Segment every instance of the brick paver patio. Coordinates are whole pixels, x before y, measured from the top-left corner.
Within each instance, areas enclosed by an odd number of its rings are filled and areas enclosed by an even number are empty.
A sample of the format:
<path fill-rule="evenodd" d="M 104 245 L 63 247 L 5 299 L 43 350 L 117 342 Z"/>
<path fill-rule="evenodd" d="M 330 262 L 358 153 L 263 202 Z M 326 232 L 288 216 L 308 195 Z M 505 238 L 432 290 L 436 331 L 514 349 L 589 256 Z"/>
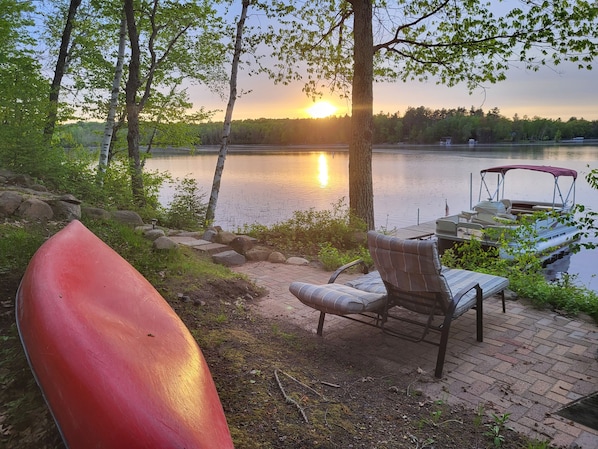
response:
<path fill-rule="evenodd" d="M 470 312 L 457 320 L 452 325 L 443 378 L 437 381 L 432 377 L 437 351 L 437 347 L 423 343 L 412 343 L 385 335 L 380 330 L 331 315 L 326 316 L 323 339 L 326 343 L 347 347 L 391 366 L 420 368 L 427 372 L 414 386 L 432 398 L 462 404 L 476 410 L 482 403 L 486 410 L 497 414 L 510 413 L 509 425 L 516 430 L 541 440 L 549 440 L 556 445 L 593 449 L 598 449 L 598 432 L 554 414 L 565 405 L 598 390 L 598 327 L 588 320 L 567 318 L 548 311 L 539 311 L 519 301 L 507 301 L 507 313 L 502 314 L 499 297 L 484 301 L 484 343 L 477 343 L 475 337 L 475 312 Z M 288 291 L 289 284 L 296 280 L 317 283 L 327 283 L 330 273 L 314 267 L 254 262 L 234 268 L 270 292 L 255 307 L 260 314 L 292 323 L 315 334 L 319 312 L 305 306 Z"/>

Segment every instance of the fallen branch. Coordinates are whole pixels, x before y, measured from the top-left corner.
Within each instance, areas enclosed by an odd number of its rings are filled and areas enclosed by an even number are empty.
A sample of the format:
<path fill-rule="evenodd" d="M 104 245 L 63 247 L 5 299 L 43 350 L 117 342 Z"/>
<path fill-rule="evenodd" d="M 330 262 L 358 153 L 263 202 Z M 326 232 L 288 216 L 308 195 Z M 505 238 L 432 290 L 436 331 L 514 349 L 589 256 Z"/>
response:
<path fill-rule="evenodd" d="M 306 415 L 304 410 L 299 404 L 299 403 L 289 396 L 286 393 L 282 385 L 278 376 L 278 370 L 275 370 L 274 373 L 277 383 L 287 403 L 293 404 L 297 407 L 306 423 L 310 423 Z M 287 376 L 292 378 L 292 377 L 287 375 Z"/>

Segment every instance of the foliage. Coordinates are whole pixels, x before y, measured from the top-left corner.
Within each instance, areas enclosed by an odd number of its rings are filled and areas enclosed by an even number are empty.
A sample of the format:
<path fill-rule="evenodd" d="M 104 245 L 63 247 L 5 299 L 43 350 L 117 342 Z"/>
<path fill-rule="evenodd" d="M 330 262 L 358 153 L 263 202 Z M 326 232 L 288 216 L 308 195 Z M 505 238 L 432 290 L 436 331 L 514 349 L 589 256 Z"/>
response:
<path fill-rule="evenodd" d="M 487 425 L 488 429 L 485 435 L 491 437 L 494 447 L 502 447 L 505 440 L 504 434 L 503 433 L 506 428 L 506 424 L 510 417 L 510 413 L 506 413 L 501 415 L 493 414 L 492 413 L 493 423 Z"/>
<path fill-rule="evenodd" d="M 24 272 L 29 261 L 37 249 L 44 241 L 46 237 L 45 233 L 42 227 L 34 227 L 26 229 L 18 224 L 0 224 L 0 275 L 3 275 L 11 271 Z"/>
<path fill-rule="evenodd" d="M 596 224 L 598 217 L 598 212 L 586 209 L 584 205 L 577 204 L 574 208 L 574 217 L 573 222 L 580 230 L 580 235 L 582 241 L 574 246 L 572 250 L 576 251 L 581 248 L 594 249 L 598 247 L 597 238 L 598 240 L 598 225 Z M 598 190 L 598 169 L 594 169 L 586 174 L 586 180 L 593 189 Z"/>
<path fill-rule="evenodd" d="M 335 270 L 343 265 L 358 259 L 363 260 L 367 266 L 371 266 L 373 263 L 369 250 L 364 246 L 359 246 L 356 248 L 350 249 L 346 251 L 340 251 L 329 243 L 323 243 L 318 253 L 318 259 L 323 265 L 324 269 L 331 271 Z"/>
<path fill-rule="evenodd" d="M 544 65 L 572 61 L 580 68 L 592 69 L 593 56 L 598 52 L 598 44 L 590 37 L 596 34 L 596 19 L 598 11 L 590 2 L 581 1 L 571 2 L 517 3 L 473 1 L 455 2 L 431 2 L 422 0 L 396 2 L 392 5 L 386 2 L 371 2 L 369 6 L 371 15 L 370 22 L 375 40 L 370 52 L 374 52 L 373 79 L 363 81 L 368 84 L 375 80 L 426 81 L 430 80 L 449 86 L 464 82 L 472 90 L 487 82 L 495 83 L 505 79 L 507 70 L 519 62 L 520 68 L 535 70 Z M 277 27 L 272 26 L 265 42 L 271 46 L 276 63 L 270 69 L 270 74 L 277 82 L 289 82 L 296 79 L 305 79 L 305 92 L 316 96 L 327 88 L 347 94 L 354 79 L 353 53 L 366 40 L 364 24 L 353 21 L 358 7 L 351 2 L 322 1 L 314 2 L 272 0 L 269 14 L 277 19 Z M 307 69 L 302 73 L 300 63 L 307 64 Z"/>
<path fill-rule="evenodd" d="M 172 200 L 169 204 L 165 212 L 164 221 L 164 225 L 172 228 L 192 230 L 201 229 L 207 206 L 205 202 L 206 194 L 199 188 L 195 179 L 188 178 L 184 178 L 177 183 L 176 192 Z"/>
<path fill-rule="evenodd" d="M 524 254 L 512 260 L 508 260 L 497 257 L 497 250 L 492 248 L 484 248 L 479 240 L 472 239 L 445 251 L 441 259 L 443 264 L 450 267 L 488 273 L 509 278 L 509 289 L 513 291 L 518 295 L 531 301 L 533 305 L 539 308 L 549 307 L 560 312 L 573 315 L 582 312 L 589 315 L 598 321 L 598 295 L 593 291 L 575 284 L 575 276 L 565 274 L 562 278 L 552 282 L 547 281 L 542 272 L 542 266 L 536 257 Z"/>
<path fill-rule="evenodd" d="M 33 9 L 29 2 L 19 2 L 11 0 L 0 0 L 0 165 L 22 173 L 24 169 L 30 170 L 37 163 L 44 163 L 45 159 L 39 147 L 42 140 L 42 130 L 45 118 L 48 87 L 41 74 L 41 67 L 32 48 L 33 42 L 26 30 L 32 23 L 29 16 Z"/>
<path fill-rule="evenodd" d="M 283 251 L 307 255 L 314 255 L 318 253 L 322 245 L 329 244 L 339 250 L 346 250 L 356 248 L 360 243 L 359 238 L 364 236 L 366 228 L 365 224 L 351 213 L 343 198 L 333 205 L 331 210 L 318 211 L 313 208 L 305 211 L 295 211 L 289 220 L 277 223 L 269 227 L 261 225 L 245 225 L 241 232 L 255 237 Z"/>

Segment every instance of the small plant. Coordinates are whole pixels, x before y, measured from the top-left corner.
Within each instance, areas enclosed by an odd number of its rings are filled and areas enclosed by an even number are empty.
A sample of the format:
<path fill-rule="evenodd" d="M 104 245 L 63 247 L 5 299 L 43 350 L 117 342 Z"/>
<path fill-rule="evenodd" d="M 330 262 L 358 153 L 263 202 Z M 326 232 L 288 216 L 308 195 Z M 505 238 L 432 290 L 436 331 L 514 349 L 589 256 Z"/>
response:
<path fill-rule="evenodd" d="M 362 259 L 367 266 L 371 266 L 373 262 L 370 254 L 367 248 L 360 246 L 355 249 L 342 252 L 338 249 L 334 247 L 329 243 L 323 243 L 317 257 L 322 263 L 325 269 L 330 270 L 334 270 L 343 265 L 358 259 Z"/>
<path fill-rule="evenodd" d="M 488 427 L 488 431 L 483 435 L 490 437 L 495 448 L 496 447 L 502 447 L 505 440 L 503 433 L 506 428 L 506 424 L 510 417 L 510 413 L 506 413 L 501 415 L 491 414 L 494 422 L 486 425 Z"/>
<path fill-rule="evenodd" d="M 535 440 L 527 443 L 526 449 L 548 449 L 550 448 L 550 444 L 548 442 L 544 441 Z"/>
<path fill-rule="evenodd" d="M 200 229 L 205 217 L 207 206 L 205 202 L 205 193 L 199 188 L 195 179 L 185 178 L 178 184 L 176 192 L 165 213 L 165 224 L 170 227 L 174 228 L 192 230 Z"/>

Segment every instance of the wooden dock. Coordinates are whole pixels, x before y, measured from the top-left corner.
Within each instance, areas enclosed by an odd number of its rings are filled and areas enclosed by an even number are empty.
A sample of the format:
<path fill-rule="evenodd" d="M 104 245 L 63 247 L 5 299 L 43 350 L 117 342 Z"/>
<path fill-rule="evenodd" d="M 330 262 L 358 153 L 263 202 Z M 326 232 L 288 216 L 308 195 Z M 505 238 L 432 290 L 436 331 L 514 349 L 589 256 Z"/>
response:
<path fill-rule="evenodd" d="M 420 225 L 415 225 L 402 228 L 395 229 L 391 234 L 402 239 L 421 239 L 428 238 L 432 237 L 435 233 L 436 221 L 430 221 L 428 222 L 418 224 Z"/>

